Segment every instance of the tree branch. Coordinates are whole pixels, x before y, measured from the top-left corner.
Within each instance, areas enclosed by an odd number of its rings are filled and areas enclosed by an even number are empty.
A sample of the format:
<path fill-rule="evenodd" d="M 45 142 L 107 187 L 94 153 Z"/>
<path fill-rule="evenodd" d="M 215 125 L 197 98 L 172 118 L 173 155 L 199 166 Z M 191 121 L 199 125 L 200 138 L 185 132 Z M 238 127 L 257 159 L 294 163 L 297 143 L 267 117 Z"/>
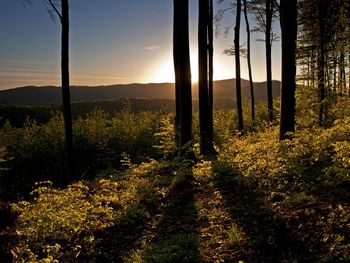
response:
<path fill-rule="evenodd" d="M 58 10 L 55 5 L 52 1 L 53 0 L 46 0 L 48 1 L 50 5 L 53 9 L 60 19 L 61 20 L 62 19 L 62 15 L 61 14 Z"/>

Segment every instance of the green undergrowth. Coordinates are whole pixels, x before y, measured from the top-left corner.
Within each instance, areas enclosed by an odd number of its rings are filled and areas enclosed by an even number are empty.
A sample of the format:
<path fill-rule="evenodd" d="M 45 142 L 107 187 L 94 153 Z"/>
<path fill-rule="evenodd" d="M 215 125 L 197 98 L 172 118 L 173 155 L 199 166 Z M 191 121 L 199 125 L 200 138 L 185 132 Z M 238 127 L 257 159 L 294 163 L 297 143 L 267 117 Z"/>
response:
<path fill-rule="evenodd" d="M 76 149 L 79 153 L 79 168 L 83 175 L 65 188 L 59 188 L 55 181 L 63 172 L 63 139 L 62 116 L 56 115 L 48 123 L 39 125 L 29 120 L 23 128 L 14 128 L 7 123 L 0 132 L 0 175 L 4 178 L 20 178 L 15 187 L 23 181 L 29 182 L 27 176 L 38 183 L 29 186 L 32 190 L 29 196 L 22 195 L 19 201 L 14 201 L 6 210 L 12 210 L 13 224 L 0 229 L 0 247 L 5 257 L 17 262 L 239 262 L 345 262 L 350 261 L 350 194 L 350 118 L 344 113 L 348 110 L 345 102 L 340 98 L 339 105 L 346 108 L 342 111 L 334 107 L 329 108 L 330 123 L 321 128 L 313 125 L 314 119 L 299 115 L 297 130 L 290 140 L 279 142 L 278 137 L 278 127 L 273 124 L 266 125 L 264 111 L 255 128 L 249 127 L 239 135 L 235 130 L 234 111 L 219 111 L 215 113 L 215 147 L 219 153 L 216 158 L 201 157 L 198 153 L 198 127 L 194 127 L 196 161 L 179 159 L 175 154 L 173 115 L 161 112 L 135 114 L 126 110 L 113 116 L 98 110 L 74 122 L 74 138 Z M 300 107 L 299 112 L 306 113 L 305 109 Z"/>
<path fill-rule="evenodd" d="M 14 256 L 15 260 L 29 262 L 47 262 L 62 261 L 67 262 L 87 259 L 104 260 L 121 257 L 125 252 L 121 248 L 128 249 L 127 242 L 133 239 L 133 228 L 140 224 L 139 220 L 148 220 L 158 208 L 158 203 L 169 194 L 171 188 L 181 179 L 181 175 L 172 177 L 172 170 L 164 164 L 153 160 L 137 165 L 131 165 L 125 172 L 108 174 L 107 178 L 97 179 L 91 182 L 80 181 L 70 185 L 65 189 L 54 189 L 51 182 L 41 182 L 31 194 L 33 200 L 20 202 L 11 206 L 18 215 L 18 226 L 14 234 L 17 241 L 11 252 Z M 123 236 L 116 230 L 120 227 L 131 231 Z M 115 242 L 104 238 L 107 237 L 118 239 L 116 247 L 110 246 Z M 105 245 L 106 241 L 109 245 Z"/>

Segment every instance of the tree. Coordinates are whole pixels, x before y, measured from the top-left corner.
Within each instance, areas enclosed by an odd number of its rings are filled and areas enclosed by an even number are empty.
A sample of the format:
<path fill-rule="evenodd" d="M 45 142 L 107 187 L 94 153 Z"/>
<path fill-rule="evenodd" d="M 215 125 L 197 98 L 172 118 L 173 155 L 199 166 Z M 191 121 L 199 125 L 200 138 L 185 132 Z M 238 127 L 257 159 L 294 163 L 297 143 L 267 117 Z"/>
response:
<path fill-rule="evenodd" d="M 229 7 L 218 11 L 215 18 L 217 26 L 218 28 L 220 22 L 224 16 L 225 13 L 232 10 L 232 9 L 236 8 L 236 17 L 234 29 L 234 46 L 228 49 L 224 50 L 224 54 L 230 55 L 231 56 L 235 56 L 236 76 L 236 92 L 237 114 L 237 120 L 238 124 L 237 127 L 239 131 L 242 131 L 244 127 L 243 118 L 242 102 L 241 93 L 241 77 L 240 58 L 240 54 L 243 50 L 241 49 L 240 42 L 240 34 L 241 8 L 241 0 L 237 0 L 236 3 L 232 3 Z M 225 28 L 225 35 L 231 29 L 232 25 Z M 226 0 L 218 0 L 218 4 L 223 2 Z"/>
<path fill-rule="evenodd" d="M 251 58 L 251 37 L 250 26 L 248 16 L 248 5 L 247 0 L 243 0 L 243 4 L 244 8 L 243 7 L 246 26 L 247 38 L 247 60 L 249 79 L 250 86 L 251 106 L 251 117 L 253 128 L 255 125 L 255 106 L 254 91 L 254 87 L 252 75 Z"/>
<path fill-rule="evenodd" d="M 272 26 L 276 17 L 275 12 L 276 8 L 276 4 L 274 0 L 252 0 L 250 5 L 252 13 L 254 13 L 257 26 L 252 30 L 255 32 L 262 32 L 266 35 L 264 40 L 265 44 L 266 71 L 266 87 L 267 91 L 268 113 L 268 117 L 270 122 L 272 122 L 274 117 L 273 114 L 273 105 L 272 82 L 272 43 L 277 39 L 273 31 Z"/>
<path fill-rule="evenodd" d="M 280 141 L 289 138 L 288 133 L 295 131 L 295 94 L 296 84 L 295 80 L 296 74 L 296 51 L 297 29 L 297 0 L 281 0 L 280 3 L 281 25 L 282 43 L 282 72 L 281 95 L 280 124 Z"/>
<path fill-rule="evenodd" d="M 246 26 L 247 38 L 247 47 L 243 49 L 243 45 L 239 47 L 239 52 L 241 56 L 247 58 L 248 71 L 249 77 L 250 88 L 251 102 L 251 118 L 253 126 L 255 125 L 255 110 L 254 89 L 254 85 L 252 76 L 251 57 L 251 33 L 249 21 L 248 16 L 248 7 L 252 6 L 251 5 L 251 1 L 243 0 L 243 9 Z M 236 4 L 231 4 L 231 6 L 225 9 L 219 11 L 216 17 L 217 24 L 221 20 L 225 12 L 234 9 L 235 5 Z M 224 54 L 226 54 L 230 56 L 235 56 L 236 52 L 235 53 L 235 48 L 236 47 L 232 46 L 229 48 L 224 50 Z M 226 34 L 231 27 L 232 26 L 230 26 L 226 28 L 225 33 Z M 223 2 L 225 0 L 220 0 L 219 3 Z"/>
<path fill-rule="evenodd" d="M 234 30 L 234 44 L 235 54 L 236 76 L 236 96 L 237 110 L 238 126 L 238 130 L 241 131 L 243 130 L 243 113 L 242 108 L 241 87 L 241 79 L 240 58 L 240 31 L 241 9 L 241 0 L 237 0 L 236 9 L 236 20 Z"/>
<path fill-rule="evenodd" d="M 266 81 L 267 89 L 268 111 L 268 113 L 269 121 L 272 122 L 274 117 L 273 116 L 273 106 L 272 85 L 272 57 L 271 52 L 272 48 L 271 33 L 272 25 L 273 9 L 274 9 L 272 0 L 266 0 L 265 9 L 266 7 L 266 28 L 265 33 L 266 61 L 266 65 L 267 83 Z"/>
<path fill-rule="evenodd" d="M 189 0 L 173 0 L 174 9 L 173 34 L 173 53 L 175 77 L 176 103 L 176 120 L 178 135 L 178 146 L 180 156 L 185 156 L 187 150 L 186 148 L 191 146 L 192 136 L 192 100 L 191 77 L 190 61 L 189 42 Z"/>
<path fill-rule="evenodd" d="M 213 112 L 213 55 L 214 51 L 213 46 L 213 35 L 214 37 L 213 28 L 213 22 L 214 18 L 213 9 L 213 0 L 209 0 L 209 8 L 208 29 L 208 41 L 209 57 L 208 61 L 209 65 L 209 107 L 208 105 L 209 111 L 209 139 L 213 142 L 214 142 L 214 133 Z M 211 144 L 211 150 L 210 148 L 212 154 L 216 154 L 216 152 L 214 148 L 212 142 Z"/>
<path fill-rule="evenodd" d="M 202 155 L 214 154 L 213 139 L 213 102 L 212 104 L 213 96 L 213 63 L 212 65 L 213 57 L 213 36 L 212 19 L 213 21 L 212 12 L 212 0 L 203 0 L 199 2 L 198 36 L 198 53 L 199 79 L 198 83 L 199 97 L 199 111 L 200 133 L 200 149 Z"/>
<path fill-rule="evenodd" d="M 349 10 L 349 0 L 339 1 L 313 0 L 301 0 L 299 3 L 298 20 L 300 31 L 298 42 L 298 57 L 299 63 L 307 64 L 307 74 L 304 73 L 301 77 L 307 80 L 309 88 L 317 90 L 318 100 L 318 121 L 319 125 L 327 125 L 328 105 L 339 96 L 343 94 L 346 84 L 346 68 L 345 53 L 349 46 Z"/>
<path fill-rule="evenodd" d="M 71 112 L 70 89 L 69 64 L 69 0 L 62 0 L 58 1 L 52 0 L 45 0 L 44 2 L 48 11 L 53 19 L 55 15 L 59 18 L 61 25 L 61 79 L 62 93 L 63 113 L 64 117 L 65 139 L 66 152 L 67 172 L 67 183 L 73 175 L 73 163 L 74 159 L 73 148 L 73 138 L 72 117 Z M 31 2 L 28 0 L 24 0 L 24 2 Z"/>

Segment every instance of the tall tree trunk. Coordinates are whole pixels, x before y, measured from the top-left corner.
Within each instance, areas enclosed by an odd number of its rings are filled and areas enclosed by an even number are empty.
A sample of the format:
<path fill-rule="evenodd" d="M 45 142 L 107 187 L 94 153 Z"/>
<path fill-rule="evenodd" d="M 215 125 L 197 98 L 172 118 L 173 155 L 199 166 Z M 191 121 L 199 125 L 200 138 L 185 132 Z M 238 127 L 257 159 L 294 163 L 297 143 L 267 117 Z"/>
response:
<path fill-rule="evenodd" d="M 212 111 L 213 103 L 213 43 L 212 10 L 211 5 L 212 0 L 203 0 L 199 2 L 198 38 L 198 51 L 199 79 L 198 83 L 199 97 L 199 112 L 200 134 L 200 150 L 202 155 L 209 155 L 214 153 L 213 142 L 213 109 Z"/>
<path fill-rule="evenodd" d="M 177 118 L 179 123 L 179 154 L 183 157 L 188 151 L 187 147 L 191 147 L 192 135 L 192 101 L 191 78 L 189 42 L 189 0 L 173 0 L 174 8 L 173 37 L 173 49 L 174 65 L 177 96 L 178 114 Z"/>
<path fill-rule="evenodd" d="M 241 87 L 241 79 L 240 58 L 240 31 L 241 9 L 241 0 L 237 0 L 236 11 L 236 21 L 234 31 L 234 39 L 235 55 L 236 77 L 236 90 L 237 110 L 238 126 L 238 130 L 241 131 L 243 130 L 243 113 L 242 108 Z"/>
<path fill-rule="evenodd" d="M 270 122 L 274 121 L 273 120 L 273 106 L 272 85 L 272 67 L 271 48 L 272 50 L 271 37 L 272 18 L 273 12 L 273 0 L 266 0 L 266 30 L 265 34 L 266 56 L 266 60 L 267 88 L 268 112 L 268 117 Z"/>
<path fill-rule="evenodd" d="M 66 149 L 67 169 L 67 180 L 69 181 L 73 175 L 73 162 L 74 158 L 73 151 L 73 140 L 72 119 L 71 114 L 70 91 L 69 66 L 69 0 L 61 0 L 61 6 L 62 10 L 61 21 L 62 28 L 61 41 L 61 72 L 62 90 L 63 112 L 64 116 L 65 134 Z"/>
<path fill-rule="evenodd" d="M 344 51 L 341 51 L 339 59 L 340 59 L 339 64 L 339 95 L 342 96 L 344 91 L 345 91 L 346 87 L 345 64 L 345 55 Z"/>
<path fill-rule="evenodd" d="M 251 37 L 250 26 L 248 18 L 247 5 L 247 0 L 243 0 L 244 10 L 244 14 L 246 26 L 247 38 L 247 60 L 249 79 L 250 88 L 251 106 L 251 117 L 253 128 L 255 125 L 255 104 L 254 87 L 252 75 L 251 58 Z"/>
<path fill-rule="evenodd" d="M 319 0 L 319 27 L 320 33 L 319 31 L 320 42 L 318 58 L 318 77 L 317 75 L 318 80 L 319 102 L 320 102 L 319 113 L 318 122 L 320 126 L 322 126 L 324 122 L 324 115 L 325 91 L 325 53 L 324 32 L 325 28 L 324 27 L 324 12 L 323 1 Z"/>
<path fill-rule="evenodd" d="M 199 3 L 198 35 L 198 56 L 199 76 L 198 80 L 199 100 L 199 113 L 200 135 L 200 146 L 201 154 L 207 155 L 209 150 L 209 130 L 208 132 L 209 124 L 209 104 L 208 69 L 208 29 L 209 7 L 209 0 L 200 0 Z"/>
<path fill-rule="evenodd" d="M 310 56 L 307 56 L 307 87 L 310 88 Z"/>
<path fill-rule="evenodd" d="M 313 49 L 311 52 L 311 75 L 312 73 L 311 78 L 311 82 L 312 88 L 315 88 L 315 75 L 316 69 L 315 71 L 316 66 L 315 68 L 315 63 L 316 59 L 315 58 L 315 53 Z"/>
<path fill-rule="evenodd" d="M 214 17 L 213 10 L 213 0 L 209 0 L 209 7 L 208 28 L 208 42 L 209 40 L 208 46 L 209 52 L 208 50 L 209 59 L 208 57 L 209 69 L 209 81 L 208 85 L 209 91 L 209 103 L 208 107 L 209 111 L 209 119 L 208 136 L 210 143 L 209 149 L 211 154 L 216 154 L 214 147 L 214 132 L 213 111 L 213 55 L 214 51 L 213 46 L 213 15 Z"/>
<path fill-rule="evenodd" d="M 338 94 L 336 93 L 338 92 L 337 87 L 337 57 L 338 56 L 334 55 L 333 68 L 333 95 L 335 98 Z M 340 93 L 339 95 L 341 95 Z"/>
<path fill-rule="evenodd" d="M 348 69 L 349 67 L 348 72 L 348 79 L 349 77 L 348 82 L 348 96 L 350 96 L 350 44 L 349 47 L 349 53 L 348 64 L 349 62 Z"/>
<path fill-rule="evenodd" d="M 296 83 L 295 79 L 296 73 L 296 50 L 297 28 L 297 0 L 280 0 L 281 14 L 282 43 L 282 73 L 281 96 L 281 101 L 280 134 L 280 141 L 289 138 L 288 133 L 295 131 L 295 97 Z"/>

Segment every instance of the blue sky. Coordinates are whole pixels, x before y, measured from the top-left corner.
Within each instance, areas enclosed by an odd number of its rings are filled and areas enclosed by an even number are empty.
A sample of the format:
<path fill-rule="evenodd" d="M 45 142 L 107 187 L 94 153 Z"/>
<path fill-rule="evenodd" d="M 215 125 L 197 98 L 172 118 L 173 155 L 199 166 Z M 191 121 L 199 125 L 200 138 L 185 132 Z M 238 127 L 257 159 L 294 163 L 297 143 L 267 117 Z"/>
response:
<path fill-rule="evenodd" d="M 73 85 L 104 85 L 120 83 L 133 83 L 164 82 L 173 81 L 172 46 L 172 0 L 140 0 L 136 1 L 96 0 L 70 0 L 70 24 L 70 59 L 71 81 Z M 52 22 L 41 0 L 31 0 L 32 4 L 23 6 L 22 0 L 0 0 L 0 33 L 2 37 L 0 44 L 0 89 L 29 85 L 60 85 L 60 25 L 58 20 Z M 222 54 L 223 50 L 233 44 L 233 37 L 231 32 L 227 37 L 220 35 L 215 41 L 214 75 L 215 79 L 221 79 L 234 77 L 234 58 Z M 197 0 L 190 0 L 190 27 L 192 70 L 193 80 L 196 81 L 197 71 Z M 255 81 L 265 81 L 265 74 L 264 43 L 253 41 L 262 36 L 252 35 L 253 71 Z M 273 75 L 274 79 L 280 79 L 280 43 L 276 43 L 273 52 Z M 231 24 L 234 18 L 234 14 L 228 14 L 222 24 Z M 242 60 L 242 77 L 247 78 L 247 71 L 244 57 Z M 245 43 L 244 22 L 242 18 L 242 43 Z M 224 6 L 215 5 L 216 10 Z"/>

